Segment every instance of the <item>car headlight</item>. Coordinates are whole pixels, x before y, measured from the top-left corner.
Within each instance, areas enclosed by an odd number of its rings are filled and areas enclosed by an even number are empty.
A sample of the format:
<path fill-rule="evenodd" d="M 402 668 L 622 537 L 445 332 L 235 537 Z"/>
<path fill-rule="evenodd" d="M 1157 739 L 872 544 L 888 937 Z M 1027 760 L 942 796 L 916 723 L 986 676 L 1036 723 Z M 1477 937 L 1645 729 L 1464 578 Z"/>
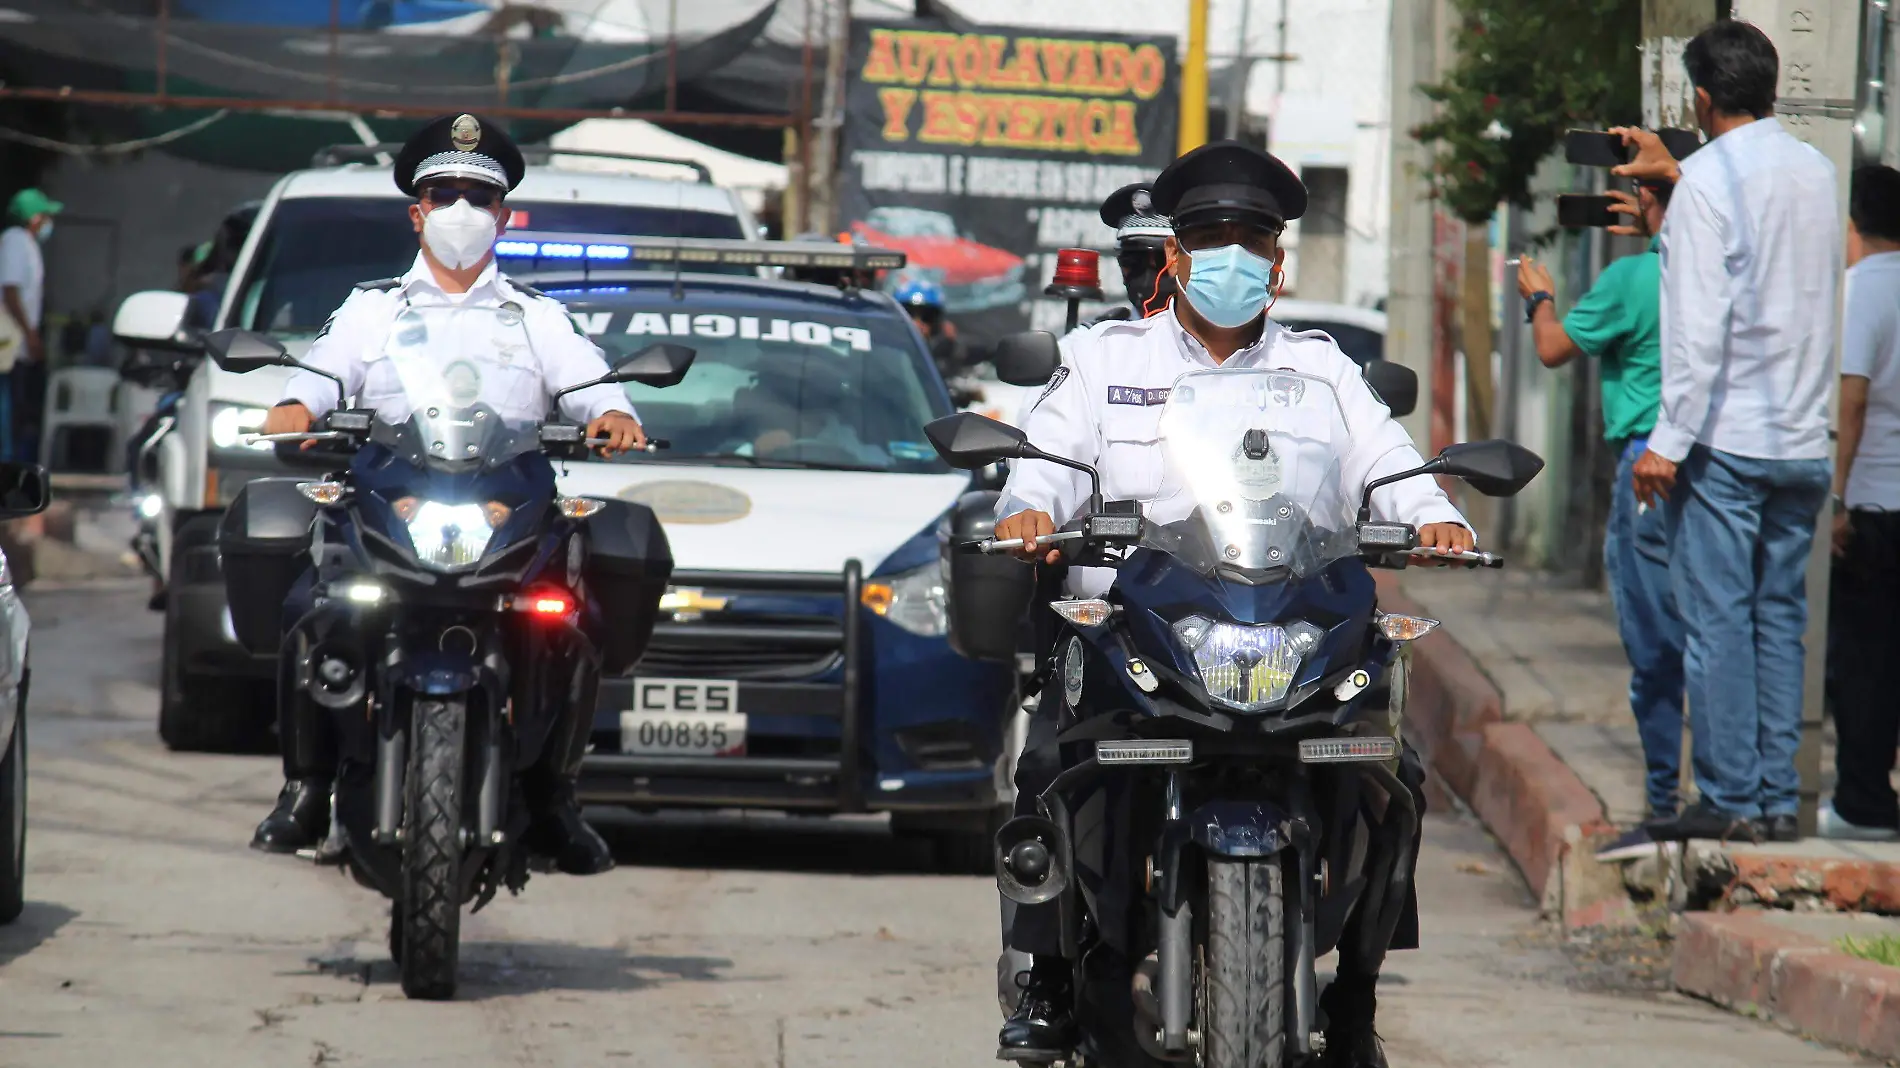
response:
<path fill-rule="evenodd" d="M 948 632 L 947 589 L 940 562 L 934 561 L 923 567 L 866 581 L 862 589 L 861 601 L 869 609 L 913 634 L 926 637 L 940 637 Z"/>
<path fill-rule="evenodd" d="M 246 434 L 260 432 L 268 413 L 264 408 L 225 404 L 213 404 L 210 409 L 209 432 L 212 445 L 220 449 L 246 449 L 258 451 L 270 451 L 274 446 L 269 442 L 242 443 L 241 437 Z"/>
<path fill-rule="evenodd" d="M 1172 630 L 1182 647 L 1191 654 L 1203 685 L 1212 699 L 1242 711 L 1257 711 L 1285 698 L 1307 654 L 1317 647 L 1325 632 L 1311 623 L 1297 621 L 1283 625 L 1246 625 L 1215 621 L 1196 614 L 1174 623 Z"/>
<path fill-rule="evenodd" d="M 488 510 L 481 504 L 448 504 L 426 500 L 418 503 L 407 514 L 399 501 L 395 511 L 405 519 L 407 531 L 418 558 L 423 563 L 441 567 L 457 567 L 469 565 L 479 560 L 487 548 L 492 532 Z"/>

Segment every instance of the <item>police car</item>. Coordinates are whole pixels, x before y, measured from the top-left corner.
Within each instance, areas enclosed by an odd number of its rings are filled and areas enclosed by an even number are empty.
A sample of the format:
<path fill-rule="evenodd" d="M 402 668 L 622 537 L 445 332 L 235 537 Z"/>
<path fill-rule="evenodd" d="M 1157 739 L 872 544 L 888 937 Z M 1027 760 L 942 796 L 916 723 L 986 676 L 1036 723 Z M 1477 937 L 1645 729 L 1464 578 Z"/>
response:
<path fill-rule="evenodd" d="M 897 828 L 931 834 L 949 865 L 988 870 L 989 835 L 1008 791 L 1016 665 L 969 660 L 950 648 L 939 528 L 973 481 L 940 460 L 924 436 L 924 424 L 952 412 L 950 395 L 906 312 L 884 293 L 704 271 L 743 267 L 898 267 L 901 252 L 841 245 L 512 233 L 496 246 L 504 270 L 567 304 L 577 325 L 614 360 L 660 339 L 690 345 L 698 355 L 684 381 L 669 388 L 625 387 L 641 421 L 669 450 L 564 465 L 563 493 L 633 500 L 653 508 L 666 528 L 676 566 L 651 646 L 630 677 L 604 680 L 581 791 L 584 802 L 639 807 L 736 807 L 824 813 L 891 812 Z"/>

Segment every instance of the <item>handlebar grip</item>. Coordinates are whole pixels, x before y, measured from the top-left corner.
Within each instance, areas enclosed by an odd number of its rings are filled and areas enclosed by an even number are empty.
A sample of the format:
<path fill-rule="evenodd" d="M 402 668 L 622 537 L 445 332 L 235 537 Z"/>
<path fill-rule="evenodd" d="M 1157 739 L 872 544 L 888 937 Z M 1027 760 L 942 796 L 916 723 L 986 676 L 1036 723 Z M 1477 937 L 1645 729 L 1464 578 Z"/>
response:
<path fill-rule="evenodd" d="M 993 554 L 1005 552 L 1022 547 L 1024 540 L 1020 538 L 1002 540 L 988 539 L 960 543 L 958 547 L 959 551 L 971 551 Z M 1038 545 L 1046 545 L 1076 540 L 1084 538 L 1084 532 L 1076 530 L 1043 535 L 1036 538 Z"/>
<path fill-rule="evenodd" d="M 649 438 L 645 445 L 633 451 L 642 451 L 650 453 L 671 448 L 671 443 L 668 439 L 658 438 Z M 589 438 L 582 442 L 583 446 L 590 449 L 607 447 L 611 443 L 611 438 Z"/>

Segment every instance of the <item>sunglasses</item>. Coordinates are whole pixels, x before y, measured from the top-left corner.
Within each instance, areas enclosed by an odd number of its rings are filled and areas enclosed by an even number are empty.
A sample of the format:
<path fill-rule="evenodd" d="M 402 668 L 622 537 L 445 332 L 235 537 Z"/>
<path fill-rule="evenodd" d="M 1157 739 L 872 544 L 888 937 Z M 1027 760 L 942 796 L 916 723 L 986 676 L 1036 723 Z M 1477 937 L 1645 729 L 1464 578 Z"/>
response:
<path fill-rule="evenodd" d="M 451 205 L 459 199 L 466 200 L 471 206 L 481 209 L 489 209 L 501 200 L 502 194 L 499 190 L 485 187 L 463 188 L 444 186 L 432 186 L 423 190 L 422 198 L 436 208 Z"/>

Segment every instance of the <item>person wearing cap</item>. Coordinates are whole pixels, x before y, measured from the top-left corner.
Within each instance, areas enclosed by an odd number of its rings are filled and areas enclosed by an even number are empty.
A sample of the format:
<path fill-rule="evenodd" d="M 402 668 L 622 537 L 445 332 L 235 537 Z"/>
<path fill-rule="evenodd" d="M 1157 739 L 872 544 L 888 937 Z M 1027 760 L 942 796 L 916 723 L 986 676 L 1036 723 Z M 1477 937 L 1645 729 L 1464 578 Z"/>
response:
<path fill-rule="evenodd" d="M 946 318 L 944 293 L 941 286 L 928 278 L 909 276 L 901 279 L 891 295 L 905 310 L 928 344 L 933 360 L 944 379 L 948 381 L 966 369 L 968 361 L 967 350 L 957 337 L 954 324 Z"/>
<path fill-rule="evenodd" d="M 14 438 L 11 372 L 15 363 L 22 359 L 39 363 L 44 357 L 41 323 L 45 271 L 41 248 L 54 232 L 54 218 L 64 207 L 35 187 L 17 191 L 8 204 L 8 218 L 11 223 L 0 235 L 0 459 L 14 459 Z"/>
<path fill-rule="evenodd" d="M 1101 204 L 1100 217 L 1105 225 L 1115 230 L 1118 266 L 1125 286 L 1128 304 L 1108 310 L 1095 317 L 1088 325 L 1147 317 L 1165 308 L 1175 292 L 1172 276 L 1167 273 L 1166 241 L 1174 234 L 1169 220 L 1154 211 L 1151 183 L 1135 183 L 1118 188 Z"/>
<path fill-rule="evenodd" d="M 1336 343 L 1322 332 L 1288 330 L 1268 318 L 1284 258 L 1279 235 L 1306 207 L 1307 191 L 1284 162 L 1238 142 L 1217 142 L 1183 154 L 1159 175 L 1152 188 L 1152 208 L 1173 224 L 1164 244 L 1167 266 L 1180 298 L 1145 319 L 1105 324 L 1075 339 L 1068 358 L 1032 408 L 1023 430 L 1040 449 L 1096 467 L 1106 499 L 1140 501 L 1145 514 L 1161 521 L 1185 517 L 1183 496 L 1164 489 L 1158 425 L 1163 403 L 1179 375 L 1213 367 L 1283 369 L 1324 379 L 1334 387 L 1349 436 L 1339 461 L 1348 496 L 1357 500 L 1367 483 L 1423 464 L 1409 436 Z M 1001 1030 L 999 1056 L 1014 1060 L 1055 1060 L 1075 1042 L 1070 963 L 1060 956 L 1060 923 L 1055 903 L 1016 907 L 1005 937 L 1009 947 L 1033 958 L 1018 1007 Z M 1036 541 L 1081 512 L 1090 494 L 1086 475 L 1052 463 L 1014 463 L 998 509 L 996 539 L 1025 538 L 1024 558 L 1054 564 L 1060 556 Z M 1326 1065 L 1365 1068 L 1386 1064 L 1373 1027 L 1377 975 L 1385 946 L 1373 954 L 1342 953 L 1337 979 L 1321 1001 L 1328 1017 Z M 1415 525 L 1421 547 L 1468 551 L 1476 540 L 1463 516 L 1431 479 L 1415 478 L 1384 485 L 1370 497 L 1376 518 Z M 1062 688 L 1046 687 L 1031 724 L 1015 778 L 1018 815 L 1034 812 L 1036 798 L 1063 769 L 1058 732 Z M 1113 582 L 1113 570 L 1071 567 L 1066 584 L 1072 597 L 1100 597 Z M 1423 812 L 1423 769 L 1407 746 L 1398 772 Z M 1393 947 L 1417 946 L 1415 899 L 1398 922 Z M 1358 914 L 1350 918 L 1341 946 L 1357 946 Z"/>
<path fill-rule="evenodd" d="M 442 304 L 519 309 L 530 341 L 527 365 L 514 364 L 525 392 L 515 399 L 537 418 L 558 390 L 602 377 L 609 369 L 599 349 L 579 330 L 561 303 L 506 278 L 494 263 L 493 246 L 507 224 L 506 196 L 524 177 L 520 150 L 500 127 L 471 114 L 441 116 L 407 141 L 394 162 L 394 182 L 410 198 L 409 216 L 421 245 L 411 270 L 399 278 L 360 284 L 328 320 L 302 362 L 339 377 L 360 408 L 401 401 L 404 391 L 385 360 L 378 360 L 399 314 L 409 305 Z M 271 814 L 257 827 L 251 846 L 269 852 L 293 852 L 316 845 L 328 831 L 330 790 L 336 762 L 327 715 L 304 700 L 292 700 L 279 714 L 286 783 Z M 606 844 L 582 821 L 574 793 L 594 708 L 574 707 L 557 731 L 572 744 L 550 742 L 528 799 L 533 819 L 526 844 L 569 874 L 595 874 L 614 866 Z M 603 453 L 642 447 L 646 438 L 622 388 L 603 385 L 566 394 L 560 401 L 563 414 L 586 425 L 586 437 L 609 439 Z M 267 414 L 263 433 L 307 433 L 337 403 L 333 381 L 311 371 L 300 371 L 287 382 L 283 400 Z"/>

